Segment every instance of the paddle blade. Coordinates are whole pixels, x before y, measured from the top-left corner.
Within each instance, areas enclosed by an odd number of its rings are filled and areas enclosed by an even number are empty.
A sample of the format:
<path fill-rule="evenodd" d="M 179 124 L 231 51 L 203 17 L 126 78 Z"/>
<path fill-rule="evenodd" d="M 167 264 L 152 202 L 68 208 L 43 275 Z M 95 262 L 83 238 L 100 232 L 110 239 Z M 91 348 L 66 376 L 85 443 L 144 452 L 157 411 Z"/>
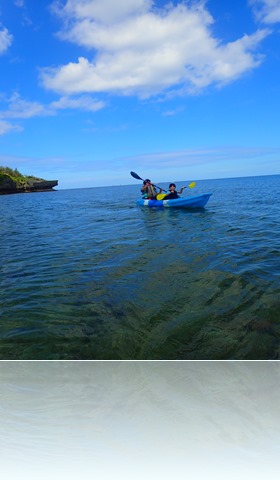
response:
<path fill-rule="evenodd" d="M 160 193 L 156 195 L 156 199 L 159 200 L 163 200 L 165 198 L 166 194 L 165 194 Z"/>
<path fill-rule="evenodd" d="M 138 174 L 132 171 L 130 173 L 133 178 L 134 176 L 134 178 L 139 180 L 143 180 Z"/>
<path fill-rule="evenodd" d="M 196 182 L 192 182 L 187 186 L 190 188 L 194 188 L 196 186 Z"/>

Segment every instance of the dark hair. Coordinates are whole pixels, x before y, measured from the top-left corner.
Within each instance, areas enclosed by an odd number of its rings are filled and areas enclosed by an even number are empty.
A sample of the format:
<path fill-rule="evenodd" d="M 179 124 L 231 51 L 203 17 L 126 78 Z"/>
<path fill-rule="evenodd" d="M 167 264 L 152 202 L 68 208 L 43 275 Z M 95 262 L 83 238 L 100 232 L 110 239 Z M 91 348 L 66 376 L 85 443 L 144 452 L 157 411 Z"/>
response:
<path fill-rule="evenodd" d="M 174 186 L 176 189 L 176 185 L 174 183 L 170 183 L 169 188 L 172 186 Z"/>
<path fill-rule="evenodd" d="M 151 180 L 149 179 L 147 179 L 143 181 L 143 185 L 144 184 L 151 182 Z"/>

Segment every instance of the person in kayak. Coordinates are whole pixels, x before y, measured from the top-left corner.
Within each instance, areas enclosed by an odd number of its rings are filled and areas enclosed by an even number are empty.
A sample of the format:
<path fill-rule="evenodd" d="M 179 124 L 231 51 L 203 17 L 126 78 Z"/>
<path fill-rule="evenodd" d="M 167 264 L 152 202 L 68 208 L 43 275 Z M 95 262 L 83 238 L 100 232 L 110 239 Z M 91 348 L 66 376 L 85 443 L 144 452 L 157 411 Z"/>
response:
<path fill-rule="evenodd" d="M 176 185 L 174 183 L 170 183 L 169 187 L 169 191 L 170 193 L 165 196 L 164 200 L 170 199 L 174 199 L 179 198 L 179 195 L 177 194 L 181 194 L 186 187 L 184 185 L 179 191 L 178 193 L 176 190 Z"/>
<path fill-rule="evenodd" d="M 143 185 L 141 189 L 142 195 L 143 198 L 151 200 L 155 200 L 156 198 L 157 193 L 159 193 L 163 192 L 162 191 L 161 187 L 159 192 L 157 192 L 157 191 L 154 185 L 152 184 L 150 179 L 147 179 L 143 181 Z"/>

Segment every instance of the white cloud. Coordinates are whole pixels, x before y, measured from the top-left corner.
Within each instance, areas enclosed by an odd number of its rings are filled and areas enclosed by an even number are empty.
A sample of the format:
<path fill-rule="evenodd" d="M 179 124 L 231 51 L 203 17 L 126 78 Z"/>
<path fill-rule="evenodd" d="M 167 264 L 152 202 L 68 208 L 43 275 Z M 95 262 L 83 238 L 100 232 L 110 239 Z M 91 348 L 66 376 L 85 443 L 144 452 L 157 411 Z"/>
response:
<path fill-rule="evenodd" d="M 44 105 L 37 102 L 33 102 L 22 99 L 17 92 L 7 99 L 1 98 L 2 104 L 4 101 L 7 105 L 7 109 L 0 110 L 0 118 L 5 119 L 26 119 L 36 117 L 54 115 L 59 111 L 68 109 L 75 110 L 89 111 L 93 112 L 104 108 L 105 104 L 104 102 L 95 100 L 89 96 L 81 96 L 76 98 L 70 97 L 63 97 L 58 100 L 53 102 L 48 105 Z M 3 126 L 3 134 L 5 132 Z"/>
<path fill-rule="evenodd" d="M 142 167 L 148 167 L 158 169 L 159 164 L 161 168 L 171 169 L 178 168 L 183 169 L 184 167 L 188 168 L 193 166 L 204 165 L 215 163 L 222 163 L 226 161 L 235 161 L 238 159 L 245 162 L 249 159 L 256 159 L 260 157 L 268 157 L 279 156 L 280 148 L 237 147 L 218 147 L 216 148 L 189 149 L 164 152 L 157 152 L 129 157 L 122 159 L 122 165 L 125 161 L 129 165 L 133 164 Z"/>
<path fill-rule="evenodd" d="M 47 111 L 45 107 L 39 103 L 35 102 L 31 102 L 21 99 L 18 93 L 14 93 L 7 101 L 8 105 L 8 109 L 0 112 L 0 117 L 4 118 L 25 119 L 30 118 L 41 115 L 46 115 Z"/>
<path fill-rule="evenodd" d="M 8 122 L 0 120 L 0 135 L 4 135 L 12 131 L 21 131 L 22 129 L 18 125 L 14 125 Z"/>
<path fill-rule="evenodd" d="M 164 111 L 162 114 L 162 116 L 171 117 L 169 116 L 174 116 L 182 112 L 185 109 L 182 107 L 178 107 L 173 110 Z"/>
<path fill-rule="evenodd" d="M 0 28 L 0 54 L 4 53 L 10 46 L 12 44 L 13 38 L 13 37 L 5 27 L 4 28 Z"/>
<path fill-rule="evenodd" d="M 154 8 L 156 2 L 141 0 L 126 1 L 104 0 L 68 0 L 64 7 L 60 5 L 60 15 L 65 25 L 59 35 L 61 39 L 68 40 L 92 52 L 86 57 L 82 56 L 76 61 L 54 68 L 46 68 L 41 71 L 42 84 L 47 88 L 67 95 L 90 92 L 106 92 L 123 95 L 136 95 L 144 97 L 170 92 L 197 92 L 211 85 L 221 85 L 231 82 L 259 65 L 262 58 L 254 52 L 264 38 L 269 34 L 269 30 L 260 30 L 251 35 L 245 35 L 233 42 L 225 44 L 212 35 L 211 26 L 215 21 L 205 7 L 206 2 L 190 3 L 182 2 L 176 5 L 169 3 L 163 8 Z"/>
<path fill-rule="evenodd" d="M 249 4 L 252 6 L 257 19 L 267 24 L 271 24 L 280 22 L 280 0 L 249 0 Z"/>
<path fill-rule="evenodd" d="M 49 107 L 55 110 L 68 109 L 74 109 L 88 111 L 96 111 L 101 109 L 105 107 L 105 103 L 101 101 L 97 101 L 89 96 L 82 96 L 77 98 L 66 97 L 62 97 L 57 101 L 51 103 Z"/>
<path fill-rule="evenodd" d="M 73 0 L 69 0 L 65 2 L 58 0 L 52 4 L 52 9 L 57 15 L 75 20 L 91 19 L 100 22 L 109 24 L 133 14 L 140 14 L 149 10 L 153 3 L 153 0 Z"/>

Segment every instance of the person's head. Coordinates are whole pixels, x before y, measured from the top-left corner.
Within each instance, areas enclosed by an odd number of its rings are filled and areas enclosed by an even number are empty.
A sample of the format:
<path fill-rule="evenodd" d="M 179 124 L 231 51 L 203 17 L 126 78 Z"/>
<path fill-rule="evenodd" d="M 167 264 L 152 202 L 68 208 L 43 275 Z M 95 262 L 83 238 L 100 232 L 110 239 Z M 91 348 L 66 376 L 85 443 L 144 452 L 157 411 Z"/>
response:
<path fill-rule="evenodd" d="M 170 183 L 169 188 L 170 191 L 174 191 L 176 189 L 176 185 L 174 183 Z"/>
<path fill-rule="evenodd" d="M 147 183 L 151 183 L 151 180 L 149 179 L 147 179 L 143 181 L 143 184 L 146 185 Z"/>

